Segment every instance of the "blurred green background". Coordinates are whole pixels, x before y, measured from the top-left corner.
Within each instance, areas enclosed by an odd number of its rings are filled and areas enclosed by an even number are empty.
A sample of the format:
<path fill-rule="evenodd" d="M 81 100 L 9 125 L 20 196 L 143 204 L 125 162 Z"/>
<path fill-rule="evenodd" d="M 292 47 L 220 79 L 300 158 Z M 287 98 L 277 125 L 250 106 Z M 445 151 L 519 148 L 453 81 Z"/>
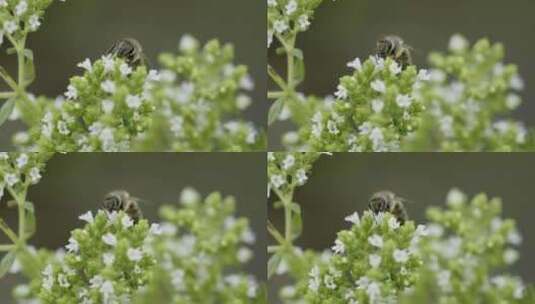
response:
<path fill-rule="evenodd" d="M 520 231 L 524 239 L 519 251 L 521 259 L 509 270 L 514 274 L 520 275 L 526 281 L 535 282 L 535 236 L 531 234 L 535 229 L 533 217 L 535 213 L 535 170 L 535 154 L 449 153 L 336 153 L 332 156 L 323 155 L 314 165 L 309 180 L 304 186 L 297 188 L 294 200 L 300 204 L 303 212 L 303 233 L 296 243 L 304 249 L 323 250 L 333 246 L 337 231 L 351 227 L 343 218 L 355 211 L 362 212 L 367 209 L 368 199 L 373 193 L 383 190 L 390 190 L 411 202 L 407 206 L 410 218 L 419 223 L 425 223 L 425 209 L 430 206 L 444 206 L 447 193 L 453 187 L 457 187 L 470 197 L 483 191 L 490 197 L 500 197 L 503 201 L 503 217 L 516 219 Z M 284 216 L 282 210 L 273 210 L 270 202 L 268 212 L 269 217 L 279 229 L 283 229 Z M 270 284 L 271 291 L 282 284 L 289 282 L 277 276 Z M 275 299 L 276 294 L 272 293 L 270 299 Z"/>
<path fill-rule="evenodd" d="M 153 0 L 149 1 L 133 0 L 117 0 L 67 1 L 63 3 L 56 0 L 48 9 L 39 31 L 30 35 L 28 43 L 35 55 L 37 79 L 29 89 L 32 93 L 54 97 L 64 93 L 70 77 L 82 72 L 75 66 L 86 58 L 95 59 L 108 49 L 114 41 L 124 37 L 134 37 L 140 41 L 153 67 L 157 67 L 157 55 L 162 52 L 177 52 L 179 39 L 184 34 L 189 33 L 204 42 L 215 37 L 222 42 L 230 42 L 234 44 L 236 53 L 236 62 L 247 65 L 256 84 L 252 104 L 246 113 L 246 118 L 253 121 L 260 126 L 266 126 L 268 104 L 266 100 L 266 20 L 266 1 L 236 0 Z M 11 134 L 22 126 L 15 124 L 10 124 L 0 128 L 0 150 L 6 150 L 10 145 Z M 0 65 L 6 67 L 13 75 L 16 71 L 16 57 L 6 55 L 4 50 L 8 44 L 5 40 L 0 55 Z"/>
<path fill-rule="evenodd" d="M 145 217 L 152 221 L 158 221 L 157 212 L 159 205 L 177 203 L 181 190 L 188 186 L 194 187 L 204 197 L 213 191 L 220 191 L 224 196 L 231 195 L 235 197 L 237 204 L 237 215 L 247 217 L 256 235 L 256 243 L 254 247 L 254 258 L 244 269 L 263 281 L 266 276 L 266 243 L 265 230 L 266 208 L 266 156 L 260 153 L 114 153 L 73 153 L 64 155 L 57 154 L 50 160 L 40 183 L 30 188 L 28 198 L 36 205 L 37 233 L 30 241 L 32 245 L 53 250 L 66 245 L 71 230 L 84 224 L 77 217 L 89 210 L 97 211 L 101 206 L 102 199 L 110 190 L 125 189 L 135 196 L 150 201 L 142 209 Z M 9 274 L 0 280 L 0 303 L 9 303 L 12 288 L 22 278 Z M 3 201 L 0 205 L 0 217 L 4 218 L 12 228 L 17 226 L 17 210 L 8 209 Z M 8 243 L 3 233 L 0 237 L 0 243 Z"/>
<path fill-rule="evenodd" d="M 514 116 L 531 125 L 535 125 L 535 102 L 529 102 L 535 99 L 535 73 L 535 61 L 532 56 L 535 52 L 535 19 L 532 15 L 535 10 L 535 2 L 530 0 L 503 1 L 499 0 L 461 0 L 439 1 L 415 0 L 347 0 L 331 1 L 325 0 L 316 12 L 315 17 L 309 30 L 299 35 L 297 46 L 303 50 L 305 58 L 306 79 L 299 89 L 307 94 L 322 96 L 334 94 L 340 77 L 351 72 L 345 65 L 356 57 L 363 59 L 374 53 L 376 40 L 384 35 L 395 34 L 400 36 L 414 48 L 413 55 L 415 64 L 422 68 L 427 66 L 427 55 L 433 50 L 446 51 L 451 34 L 462 33 L 473 43 L 480 38 L 486 37 L 495 42 L 502 42 L 506 48 L 505 63 L 516 63 L 527 87 L 521 94 L 524 101 Z M 280 149 L 280 135 L 285 131 L 293 129 L 289 123 L 276 123 L 270 130 L 270 149 Z M 275 54 L 276 45 L 269 50 L 269 62 L 275 66 L 278 71 L 284 72 L 286 68 L 284 58 Z"/>

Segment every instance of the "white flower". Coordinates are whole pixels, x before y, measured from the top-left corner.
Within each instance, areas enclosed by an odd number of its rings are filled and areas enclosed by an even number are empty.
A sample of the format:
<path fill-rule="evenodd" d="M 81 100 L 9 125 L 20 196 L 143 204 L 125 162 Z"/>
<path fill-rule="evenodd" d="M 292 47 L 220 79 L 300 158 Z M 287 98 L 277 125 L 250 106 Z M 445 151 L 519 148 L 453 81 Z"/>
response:
<path fill-rule="evenodd" d="M 103 263 L 107 266 L 108 266 L 112 265 L 115 259 L 114 254 L 109 252 L 108 253 L 104 253 L 102 257 L 103 261 Z"/>
<path fill-rule="evenodd" d="M 102 57 L 102 60 L 104 67 L 105 72 L 109 72 L 113 70 L 114 66 L 114 61 L 112 56 L 110 55 L 106 55 Z"/>
<path fill-rule="evenodd" d="M 90 59 L 86 58 L 83 62 L 78 64 L 77 66 L 90 72 L 92 71 L 92 65 Z"/>
<path fill-rule="evenodd" d="M 327 123 L 327 128 L 329 132 L 330 133 L 335 135 L 339 133 L 339 130 L 335 121 L 331 120 L 328 120 Z"/>
<path fill-rule="evenodd" d="M 244 75 L 240 80 L 240 88 L 248 91 L 252 91 L 253 90 L 255 85 L 253 80 L 251 76 L 249 75 Z"/>
<path fill-rule="evenodd" d="M 362 65 L 360 59 L 357 57 L 352 61 L 348 63 L 347 62 L 347 66 L 356 70 L 359 71 L 362 69 Z"/>
<path fill-rule="evenodd" d="M 298 25 L 300 30 L 303 31 L 307 30 L 310 25 L 309 17 L 306 15 L 301 15 L 298 19 Z"/>
<path fill-rule="evenodd" d="M 357 289 L 363 289 L 367 288 L 370 282 L 369 278 L 367 276 L 363 276 L 359 278 L 355 283 L 357 285 Z"/>
<path fill-rule="evenodd" d="M 180 195 L 180 202 L 185 205 L 190 205 L 194 204 L 199 201 L 200 201 L 200 196 L 198 192 L 194 189 L 190 187 L 185 187 L 182 191 Z"/>
<path fill-rule="evenodd" d="M 269 7 L 275 7 L 277 5 L 277 1 L 275 0 L 267 0 L 267 3 Z"/>
<path fill-rule="evenodd" d="M 285 157 L 285 158 L 282 163 L 282 168 L 285 170 L 287 170 L 291 168 L 295 163 L 295 159 L 293 155 L 289 154 Z"/>
<path fill-rule="evenodd" d="M 28 163 L 28 159 L 29 159 L 28 155 L 24 153 L 23 153 L 18 156 L 16 160 L 16 165 L 19 169 L 24 167 Z"/>
<path fill-rule="evenodd" d="M 377 299 L 380 297 L 380 293 L 381 293 L 379 285 L 375 282 L 371 282 L 368 286 L 366 291 L 370 299 L 370 303 L 376 303 Z"/>
<path fill-rule="evenodd" d="M 409 258 L 409 254 L 407 250 L 403 250 L 395 249 L 393 253 L 393 257 L 395 261 L 402 264 L 407 262 Z"/>
<path fill-rule="evenodd" d="M 142 102 L 141 98 L 139 96 L 133 95 L 128 95 L 126 98 L 126 103 L 129 108 L 133 109 L 137 109 L 141 106 Z"/>
<path fill-rule="evenodd" d="M 401 94 L 396 97 L 396 102 L 400 108 L 406 108 L 410 106 L 412 102 L 411 97 L 407 95 Z"/>
<path fill-rule="evenodd" d="M 450 280 L 451 274 L 451 272 L 447 270 L 441 270 L 437 275 L 437 283 L 438 285 L 442 290 L 447 292 L 451 290 Z"/>
<path fill-rule="evenodd" d="M 243 110 L 249 107 L 251 103 L 252 102 L 250 97 L 246 95 L 242 94 L 239 94 L 237 97 L 236 101 L 236 105 L 238 109 Z"/>
<path fill-rule="evenodd" d="M 103 283 L 103 278 L 99 275 L 95 275 L 94 277 L 90 279 L 89 283 L 91 288 L 99 288 Z"/>
<path fill-rule="evenodd" d="M 308 288 L 314 292 L 318 292 L 317 291 L 320 285 L 320 280 L 319 275 L 320 277 L 320 271 L 318 267 L 316 266 L 314 266 L 311 270 L 309 274 L 309 277 Z"/>
<path fill-rule="evenodd" d="M 269 48 L 273 41 L 273 31 L 269 30 L 267 32 L 267 48 Z"/>
<path fill-rule="evenodd" d="M 17 23 L 11 20 L 12 21 L 5 21 L 3 25 L 3 28 L 5 32 L 11 35 L 12 34 L 18 29 L 18 27 Z"/>
<path fill-rule="evenodd" d="M 368 242 L 373 246 L 380 248 L 384 247 L 383 246 L 383 238 L 380 236 L 376 234 L 374 234 L 368 238 Z"/>
<path fill-rule="evenodd" d="M 427 71 L 429 70 L 424 69 L 420 69 L 418 74 L 417 76 L 417 80 L 422 81 L 429 81 L 431 78 L 431 74 Z"/>
<path fill-rule="evenodd" d="M 101 294 L 102 293 L 104 299 L 104 303 L 107 303 L 110 296 L 111 296 L 114 294 L 114 290 L 112 282 L 108 281 L 106 281 L 101 285 L 100 290 Z"/>
<path fill-rule="evenodd" d="M 347 99 L 348 95 L 348 92 L 346 88 L 341 84 L 337 86 L 337 92 L 334 93 L 334 95 L 339 99 L 343 99 L 341 100 Z"/>
<path fill-rule="evenodd" d="M 357 211 L 356 211 L 350 215 L 345 217 L 345 219 L 346 221 L 351 223 L 355 225 L 359 225 L 360 223 L 360 219 Z"/>
<path fill-rule="evenodd" d="M 122 226 L 126 229 L 133 226 L 134 222 L 133 221 L 128 215 L 124 215 L 121 220 L 121 222 Z"/>
<path fill-rule="evenodd" d="M 66 122 L 64 121 L 58 121 L 57 125 L 57 129 L 58 129 L 60 134 L 65 135 L 71 134 L 70 133 L 70 131 Z"/>
<path fill-rule="evenodd" d="M 253 254 L 251 250 L 245 247 L 243 247 L 239 249 L 237 253 L 237 258 L 239 262 L 244 263 L 248 262 L 251 258 L 252 258 Z"/>
<path fill-rule="evenodd" d="M 453 207 L 457 207 L 461 205 L 465 202 L 466 198 L 465 194 L 458 189 L 457 188 L 453 188 L 448 192 L 446 200 L 448 205 L 452 206 Z"/>
<path fill-rule="evenodd" d="M 114 108 L 114 103 L 112 100 L 104 99 L 106 100 L 102 100 L 101 105 L 102 109 L 105 114 L 111 114 Z"/>
<path fill-rule="evenodd" d="M 452 51 L 461 51 L 467 48 L 468 46 L 468 42 L 464 37 L 459 34 L 455 34 L 450 38 L 449 45 L 449 49 Z"/>
<path fill-rule="evenodd" d="M 8 5 L 7 0 L 0 0 L 0 7 L 7 7 Z M 271 0 L 274 1 L 276 0 Z"/>
<path fill-rule="evenodd" d="M 26 1 L 25 0 L 21 0 L 17 5 L 15 8 L 15 14 L 16 16 L 20 16 L 24 14 L 27 10 L 28 9 L 28 5 Z"/>
<path fill-rule="evenodd" d="M 510 249 L 505 250 L 503 257 L 504 260 L 506 264 L 510 265 L 514 263 L 518 260 L 519 256 L 518 252 L 516 250 L 512 249 L 508 248 Z"/>
<path fill-rule="evenodd" d="M 30 180 L 32 184 L 34 184 L 38 182 L 41 178 L 41 176 L 38 168 L 36 167 L 34 167 L 30 169 L 29 174 Z"/>
<path fill-rule="evenodd" d="M 106 92 L 111 94 L 115 93 L 116 89 L 116 86 L 114 82 L 110 80 L 105 80 L 101 85 L 102 90 Z"/>
<path fill-rule="evenodd" d="M 129 248 L 127 251 L 127 255 L 129 260 L 135 262 L 137 262 L 141 260 L 143 256 L 143 254 L 141 250 L 133 248 Z"/>
<path fill-rule="evenodd" d="M 244 243 L 249 244 L 254 244 L 255 240 L 256 242 L 256 237 L 253 231 L 249 229 L 247 229 L 242 233 L 241 238 L 241 239 Z"/>
<path fill-rule="evenodd" d="M 116 238 L 113 234 L 109 233 L 108 233 L 103 236 L 102 237 L 102 241 L 106 244 L 111 246 L 115 246 L 117 244 L 117 240 Z"/>
<path fill-rule="evenodd" d="M 179 290 L 179 291 L 184 289 L 184 278 L 185 274 L 183 270 L 179 269 L 175 269 L 171 274 L 171 282 L 176 289 Z"/>
<path fill-rule="evenodd" d="M 41 23 L 38 16 L 36 15 L 32 15 L 29 19 L 29 26 L 31 31 L 35 31 L 40 27 Z"/>
<path fill-rule="evenodd" d="M 395 230 L 400 227 L 400 223 L 398 221 L 395 217 L 391 217 L 388 222 L 390 229 Z"/>
<path fill-rule="evenodd" d="M 278 20 L 274 22 L 273 27 L 276 33 L 280 34 L 284 32 L 288 29 L 288 25 L 286 21 L 282 20 Z"/>
<path fill-rule="evenodd" d="M 93 223 L 94 219 L 93 215 L 91 211 L 89 211 L 79 216 L 79 219 L 85 221 L 89 223 Z"/>
<path fill-rule="evenodd" d="M 304 185 L 308 179 L 308 178 L 304 169 L 299 169 L 298 171 L 297 169 L 296 175 L 297 183 L 300 185 Z"/>
<path fill-rule="evenodd" d="M 376 91 L 380 93 L 385 93 L 386 89 L 386 87 L 385 83 L 381 80 L 377 79 L 378 80 L 374 80 L 371 84 L 371 88 Z"/>
<path fill-rule="evenodd" d="M 381 256 L 375 254 L 371 254 L 370 256 L 369 254 L 369 263 L 372 268 L 377 268 L 380 264 L 382 259 Z"/>
<path fill-rule="evenodd" d="M 517 230 L 514 230 L 510 232 L 507 237 L 507 240 L 510 244 L 518 246 L 519 245 L 522 243 L 522 237 Z"/>
<path fill-rule="evenodd" d="M 372 109 L 375 113 L 377 113 L 381 112 L 384 107 L 384 104 L 383 100 L 379 99 L 375 99 L 371 101 Z"/>
<path fill-rule="evenodd" d="M 71 237 L 68 241 L 70 242 L 65 246 L 68 251 L 71 252 L 78 252 L 79 248 L 79 244 L 78 243 L 75 239 Z"/>
<path fill-rule="evenodd" d="M 188 34 L 181 36 L 181 38 L 179 44 L 179 49 L 183 52 L 188 52 L 192 51 L 196 49 L 198 44 L 197 40 L 192 36 Z"/>
<path fill-rule="evenodd" d="M 324 279 L 324 283 L 327 288 L 330 289 L 334 289 L 336 288 L 336 284 L 334 283 L 334 279 L 333 277 L 329 275 L 325 275 Z"/>
<path fill-rule="evenodd" d="M 6 184 L 11 187 L 18 182 L 19 182 L 19 180 L 18 176 L 12 173 L 11 173 L 4 175 L 4 180 L 5 184 Z"/>
<path fill-rule="evenodd" d="M 273 186 L 277 189 L 281 187 L 282 185 L 286 183 L 286 180 L 280 175 L 274 175 L 270 177 L 270 181 Z"/>
<path fill-rule="evenodd" d="M 162 230 L 161 226 L 157 223 L 152 223 L 150 227 L 150 228 L 149 232 L 154 235 L 160 235 L 162 234 Z"/>
<path fill-rule="evenodd" d="M 285 11 L 286 15 L 291 15 L 297 10 L 297 6 L 298 6 L 296 1 L 294 0 L 290 0 L 292 1 L 289 1 L 285 8 Z"/>
<path fill-rule="evenodd" d="M 76 99 L 78 96 L 78 92 L 76 88 L 72 85 L 69 85 L 67 88 L 67 93 L 66 91 L 65 95 L 69 100 Z"/>
<path fill-rule="evenodd" d="M 332 250 L 336 253 L 339 254 L 343 254 L 345 251 L 345 246 L 342 241 L 341 241 L 338 239 L 335 240 L 335 244 L 336 245 L 332 246 Z"/>
<path fill-rule="evenodd" d="M 389 68 L 390 72 L 395 75 L 399 74 L 401 72 L 402 68 L 396 61 L 392 61 L 392 62 Z"/>
<path fill-rule="evenodd" d="M 132 69 L 128 64 L 124 63 L 122 63 L 119 68 L 122 76 L 125 77 L 131 74 L 132 73 Z"/>
<path fill-rule="evenodd" d="M 377 127 L 374 127 L 371 132 L 370 131 L 369 137 L 372 142 L 374 152 L 375 151 L 383 151 L 384 149 L 384 137 L 383 133 L 381 129 Z"/>
<path fill-rule="evenodd" d="M 520 91 L 524 89 L 524 82 L 522 78 L 517 74 L 515 74 L 511 79 L 510 84 L 511 88 L 515 90 Z"/>
<path fill-rule="evenodd" d="M 70 282 L 69 284 L 67 276 L 63 274 L 59 274 L 58 277 L 58 282 L 61 287 L 67 288 L 70 286 Z"/>

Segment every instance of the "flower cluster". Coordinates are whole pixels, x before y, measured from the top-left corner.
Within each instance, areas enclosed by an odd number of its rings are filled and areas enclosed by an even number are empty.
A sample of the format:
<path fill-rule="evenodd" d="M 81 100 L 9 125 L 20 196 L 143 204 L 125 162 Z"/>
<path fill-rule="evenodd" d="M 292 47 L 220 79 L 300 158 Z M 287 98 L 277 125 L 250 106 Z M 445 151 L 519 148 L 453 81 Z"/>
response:
<path fill-rule="evenodd" d="M 374 55 L 363 63 L 358 58 L 347 65 L 356 71 L 351 75 L 342 77 L 336 93 L 337 100 L 325 111 L 317 111 L 311 118 L 309 122 L 301 131 L 301 136 L 309 137 L 310 147 L 313 151 L 399 151 L 401 141 L 405 136 L 416 129 L 419 124 L 419 117 L 424 108 L 422 102 L 414 92 L 419 87 L 430 78 L 426 70 L 418 70 L 413 65 L 403 70 L 397 62 L 389 58 L 385 60 Z"/>
<path fill-rule="evenodd" d="M 255 235 L 249 227 L 247 219 L 235 217 L 235 200 L 231 197 L 224 198 L 218 193 L 213 193 L 204 199 L 193 189 L 185 188 L 181 195 L 180 201 L 181 207 L 165 206 L 159 211 L 163 221 L 160 226 L 161 235 L 150 242 L 150 246 L 158 262 L 152 273 L 151 281 L 138 295 L 135 303 L 259 303 L 265 303 L 266 297 L 263 288 L 254 276 L 240 272 L 240 267 L 248 262 L 254 257 L 250 247 L 255 241 Z"/>
<path fill-rule="evenodd" d="M 448 54 L 432 53 L 429 58 L 432 69 L 430 71 L 430 81 L 419 87 L 417 94 L 424 101 L 428 110 L 423 117 L 422 126 L 408 141 L 406 149 L 411 150 L 477 151 L 503 151 L 533 149 L 533 140 L 523 124 L 506 117 L 522 103 L 518 93 L 524 86 L 515 65 L 503 63 L 504 49 L 501 44 L 491 44 L 485 39 L 480 40 L 471 47 L 465 38 L 457 34 L 450 39 Z"/>
<path fill-rule="evenodd" d="M 124 212 L 111 212 L 100 211 L 94 216 L 90 211 L 79 218 L 87 223 L 83 229 L 77 229 L 72 232 L 69 243 L 65 246 L 68 252 L 60 260 L 50 262 L 44 269 L 40 278 L 40 288 L 37 295 L 42 303 L 113 303 L 129 301 L 132 295 L 142 286 L 146 284 L 149 278 L 149 273 L 156 261 L 146 246 L 146 239 L 157 233 L 155 227 L 150 228 L 146 219 L 136 223 Z"/>
<path fill-rule="evenodd" d="M 4 36 L 8 38 L 11 41 L 16 41 L 25 36 L 30 32 L 34 32 L 37 31 L 41 24 L 41 19 L 45 10 L 52 2 L 52 0 L 0 0 L 0 45 L 2 44 Z"/>
<path fill-rule="evenodd" d="M 422 258 L 418 249 L 419 242 L 427 235 L 426 229 L 422 224 L 415 228 L 414 222 L 409 221 L 401 225 L 393 215 L 386 213 L 374 214 L 366 210 L 361 219 L 356 212 L 345 219 L 352 224 L 351 229 L 340 231 L 332 249 L 334 253 L 326 264 L 312 268 L 309 274 L 306 293 L 304 297 L 308 303 L 384 303 L 389 301 L 393 303 L 399 294 L 413 285 L 418 278 L 417 272 L 422 264 Z"/>
<path fill-rule="evenodd" d="M 292 193 L 295 187 L 304 185 L 308 179 L 308 175 L 312 167 L 312 164 L 317 160 L 321 153 L 304 153 L 298 152 L 294 153 L 276 152 L 268 152 L 268 197 L 272 189 L 280 196 L 287 193 Z"/>
<path fill-rule="evenodd" d="M 434 207 L 428 209 L 428 217 L 431 222 L 429 226 L 429 238 L 422 242 L 421 251 L 425 259 L 425 266 L 423 270 L 422 279 L 408 295 L 405 303 L 414 303 L 414 299 L 419 299 L 433 297 L 435 303 L 451 303 L 451 299 L 463 300 L 472 303 L 517 303 L 525 298 L 524 284 L 520 278 L 506 274 L 499 274 L 500 269 L 512 265 L 519 257 L 519 252 L 514 248 L 521 244 L 522 238 L 517 229 L 513 220 L 501 218 L 501 202 L 498 198 L 489 199 L 483 194 L 477 195 L 470 202 L 465 194 L 454 188 L 447 196 L 447 210 Z"/>
<path fill-rule="evenodd" d="M 310 25 L 310 21 L 313 16 L 314 11 L 324 0 L 267 0 L 268 12 L 268 22 L 267 43 L 268 49 L 272 43 L 274 35 L 281 41 L 285 39 L 285 37 L 295 35 L 296 33 L 306 31 Z"/>
<path fill-rule="evenodd" d="M 83 228 L 74 230 L 64 250 L 58 250 L 55 254 L 47 251 L 29 249 L 23 255 L 19 254 L 11 272 L 21 271 L 31 280 L 29 284 L 19 285 L 14 291 L 15 297 L 23 302 L 56 303 L 241 303 L 267 303 L 265 289 L 254 276 L 241 272 L 239 268 L 253 258 L 252 250 L 248 247 L 255 242 L 255 235 L 249 227 L 247 219 L 235 217 L 235 203 L 232 197 L 223 198 L 219 193 L 213 193 L 204 199 L 193 189 L 185 188 L 180 195 L 180 207 L 169 205 L 161 207 L 160 212 L 163 222 L 150 224 L 145 218 L 135 222 L 124 212 L 109 212 L 100 210 L 95 215 L 89 211 L 78 218 L 86 223 Z"/>
<path fill-rule="evenodd" d="M 150 97 L 157 109 L 152 119 L 152 127 L 140 138 L 139 150 L 175 151 L 244 151 L 258 150 L 265 147 L 265 136 L 250 122 L 244 121 L 238 117 L 251 103 L 251 98 L 244 92 L 253 90 L 254 82 L 248 74 L 246 66 L 233 64 L 234 53 L 232 45 L 222 45 L 216 40 L 211 41 L 201 48 L 198 41 L 187 34 L 180 40 L 180 54 L 162 54 L 159 59 L 163 68 L 159 74 L 159 81 L 151 91 Z"/>
<path fill-rule="evenodd" d="M 25 195 L 27 188 L 31 185 L 38 183 L 41 178 L 41 172 L 44 167 L 44 163 L 50 155 L 30 153 L 14 153 L 0 152 L 0 200 L 7 191 L 11 196 L 21 194 Z"/>
<path fill-rule="evenodd" d="M 147 130 L 150 124 L 150 118 L 154 108 L 153 102 L 148 98 L 149 92 L 158 77 L 157 71 L 151 71 L 147 74 L 146 68 L 142 66 L 134 69 L 121 59 L 107 55 L 93 63 L 88 59 L 78 65 L 85 70 L 84 76 L 76 76 L 72 78 L 65 94 L 66 99 L 60 97 L 53 103 L 49 103 L 43 110 L 43 115 L 40 123 L 30 129 L 29 150 L 48 151 L 103 151 L 107 152 L 116 151 L 129 151 L 132 139 Z"/>

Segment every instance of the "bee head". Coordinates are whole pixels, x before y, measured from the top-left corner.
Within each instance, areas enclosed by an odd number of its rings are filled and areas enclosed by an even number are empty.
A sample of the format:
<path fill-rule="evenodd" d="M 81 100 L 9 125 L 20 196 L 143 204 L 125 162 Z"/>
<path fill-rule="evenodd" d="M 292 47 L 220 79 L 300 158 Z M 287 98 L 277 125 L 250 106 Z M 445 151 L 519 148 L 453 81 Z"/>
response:
<path fill-rule="evenodd" d="M 126 191 L 120 190 L 119 191 L 115 191 L 111 192 L 105 196 L 103 203 L 104 209 L 108 210 L 109 211 L 118 211 L 122 209 L 123 207 L 124 202 L 129 196 L 129 195 Z"/>
<path fill-rule="evenodd" d="M 369 203 L 369 208 L 372 212 L 376 213 L 388 211 L 390 210 L 394 196 L 395 195 L 391 192 L 387 191 L 383 191 L 376 193 L 370 198 Z"/>

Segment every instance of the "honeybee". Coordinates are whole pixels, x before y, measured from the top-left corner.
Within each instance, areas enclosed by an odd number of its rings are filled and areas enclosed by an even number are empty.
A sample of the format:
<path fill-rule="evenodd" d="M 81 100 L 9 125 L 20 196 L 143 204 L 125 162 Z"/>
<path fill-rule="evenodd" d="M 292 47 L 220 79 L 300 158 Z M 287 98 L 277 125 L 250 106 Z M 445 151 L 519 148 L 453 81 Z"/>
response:
<path fill-rule="evenodd" d="M 369 201 L 369 209 L 376 214 L 382 212 L 388 212 L 395 216 L 398 221 L 402 226 L 408 219 L 408 214 L 404 205 L 407 201 L 404 199 L 395 195 L 392 191 L 381 191 L 372 195 Z"/>
<path fill-rule="evenodd" d="M 136 39 L 132 38 L 124 38 L 114 43 L 105 53 L 124 59 L 130 67 L 136 68 L 141 65 L 148 66 L 148 60 L 144 53 L 141 45 Z"/>
<path fill-rule="evenodd" d="M 412 48 L 408 45 L 398 36 L 392 35 L 388 35 L 381 39 L 377 42 L 376 51 L 378 56 L 385 59 L 389 57 L 396 61 L 403 69 L 412 64 L 412 58 L 411 54 Z"/>
<path fill-rule="evenodd" d="M 130 217 L 136 224 L 142 217 L 142 212 L 139 206 L 140 199 L 131 196 L 127 191 L 121 190 L 117 190 L 109 193 L 105 196 L 103 203 L 103 208 L 109 212 L 116 211 L 123 211 L 130 216 Z"/>

